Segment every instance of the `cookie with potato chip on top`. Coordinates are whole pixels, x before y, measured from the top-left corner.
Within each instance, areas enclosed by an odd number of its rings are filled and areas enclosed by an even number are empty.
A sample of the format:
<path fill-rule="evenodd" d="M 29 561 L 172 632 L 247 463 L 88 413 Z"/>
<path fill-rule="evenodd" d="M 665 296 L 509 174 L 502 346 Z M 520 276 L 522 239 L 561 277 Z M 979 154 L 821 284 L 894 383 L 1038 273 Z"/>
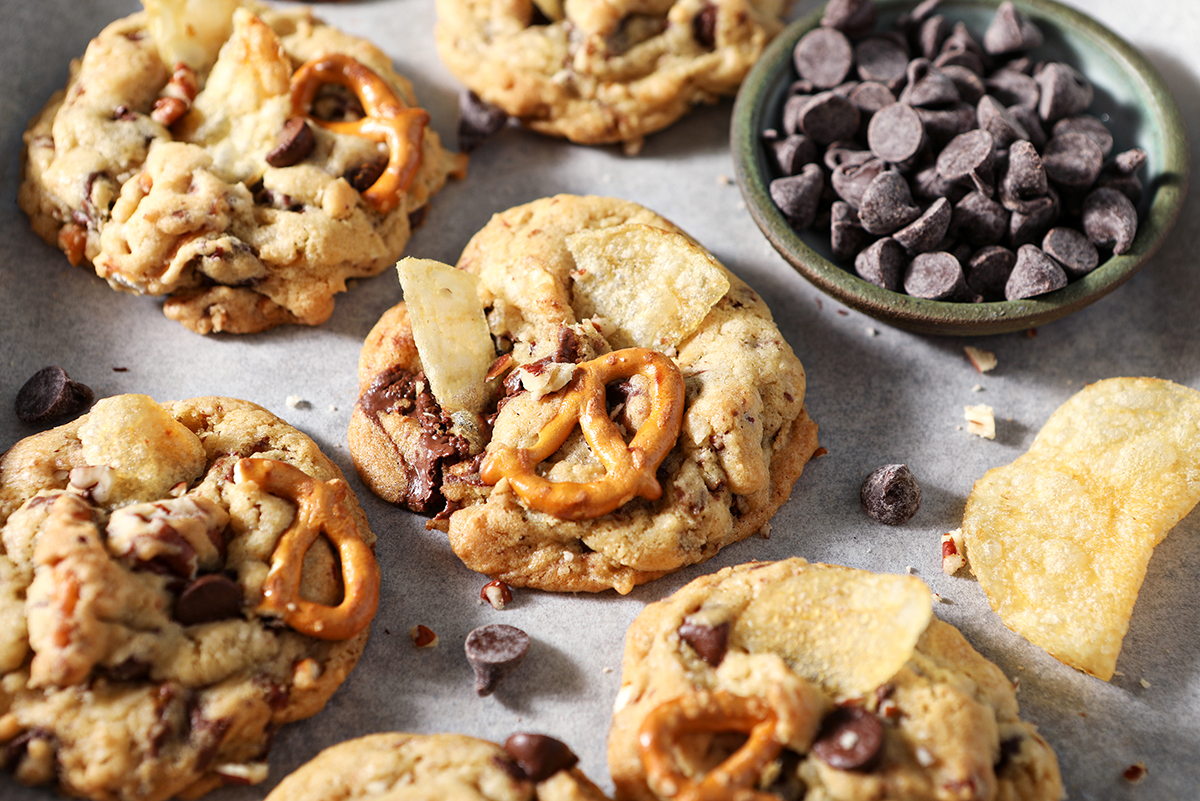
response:
<path fill-rule="evenodd" d="M 397 265 L 406 301 L 385 313 L 364 342 L 359 365 L 360 395 L 348 430 L 351 453 L 363 481 L 382 498 L 433 517 L 428 526 L 446 531 L 455 554 L 470 568 L 512 585 L 559 591 L 629 591 L 637 585 L 713 556 L 719 549 L 758 532 L 784 502 L 817 446 L 817 428 L 805 411 L 806 373 L 759 296 L 671 222 L 635 203 L 608 197 L 558 195 L 500 212 L 469 241 L 456 267 L 408 259 Z"/>
<path fill-rule="evenodd" d="M 145 10 L 108 24 L 91 42 L 82 58 L 73 63 L 67 88 L 56 93 L 28 125 L 18 202 L 38 236 L 121 291 L 164 298 L 164 314 L 197 332 L 253 333 L 284 324 L 318 325 L 327 320 L 348 280 L 374 275 L 393 265 L 446 179 L 465 175 L 467 156 L 445 150 L 406 78 L 396 72 L 389 57 L 366 40 L 340 32 L 301 8 L 275 8 L 250 0 L 145 0 Z"/>
<path fill-rule="evenodd" d="M 608 760 L 618 799 L 648 801 L 680 799 L 940 801 L 951 799 L 1048 801 L 1064 797 L 1056 754 L 1033 726 L 1020 718 L 1014 687 L 1001 670 L 976 651 L 955 627 L 933 617 L 931 591 L 915 576 L 883 574 L 794 558 L 776 562 L 750 562 L 695 579 L 667 598 L 648 605 L 628 627 L 620 687 L 608 736 Z"/>
<path fill-rule="evenodd" d="M 193 798 L 225 784 L 256 784 L 267 779 L 269 750 L 280 726 L 318 713 L 359 661 L 378 602 L 380 576 L 367 519 L 337 466 L 307 436 L 255 403 L 219 396 L 160 403 L 143 394 L 105 397 L 81 418 L 16 442 L 0 459 L 0 741 L 5 767 L 21 784 L 50 786 L 65 796 L 111 801 L 161 801 L 174 797 Z"/>

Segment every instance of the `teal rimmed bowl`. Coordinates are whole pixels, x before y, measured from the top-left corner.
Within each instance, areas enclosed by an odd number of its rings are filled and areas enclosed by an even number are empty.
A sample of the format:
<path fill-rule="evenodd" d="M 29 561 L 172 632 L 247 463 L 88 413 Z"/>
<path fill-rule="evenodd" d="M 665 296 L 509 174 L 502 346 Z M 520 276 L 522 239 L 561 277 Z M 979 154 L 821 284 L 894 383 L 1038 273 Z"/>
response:
<path fill-rule="evenodd" d="M 1141 269 L 1158 249 L 1177 219 L 1187 190 L 1190 168 L 1185 130 L 1177 105 L 1157 72 L 1140 52 L 1094 19 L 1052 0 L 1015 0 L 1018 11 L 1040 27 L 1046 41 L 1028 54 L 1036 60 L 1061 60 L 1082 72 L 1095 86 L 1095 98 L 1088 112 L 1104 120 L 1115 138 L 1114 153 L 1141 146 L 1149 156 L 1139 175 L 1146 187 L 1139 208 L 1139 228 L 1130 252 L 1109 258 L 1089 274 L 1054 292 L 1023 300 L 971 304 L 926 300 L 880 288 L 855 276 L 852 265 L 835 262 L 827 234 L 794 230 L 772 201 L 768 188 L 774 174 L 761 135 L 765 129 L 779 126 L 787 88 L 796 77 L 791 57 L 796 41 L 819 24 L 823 10 L 791 23 L 772 43 L 741 86 L 733 111 L 731 144 L 737 179 L 753 219 L 782 257 L 815 286 L 850 307 L 895 326 L 923 334 L 971 336 L 1005 333 L 1040 326 L 1061 318 L 1104 297 Z M 962 21 L 979 41 L 1000 0 L 945 0 L 936 11 L 953 23 Z M 918 3 L 879 1 L 878 31 L 885 30 Z"/>

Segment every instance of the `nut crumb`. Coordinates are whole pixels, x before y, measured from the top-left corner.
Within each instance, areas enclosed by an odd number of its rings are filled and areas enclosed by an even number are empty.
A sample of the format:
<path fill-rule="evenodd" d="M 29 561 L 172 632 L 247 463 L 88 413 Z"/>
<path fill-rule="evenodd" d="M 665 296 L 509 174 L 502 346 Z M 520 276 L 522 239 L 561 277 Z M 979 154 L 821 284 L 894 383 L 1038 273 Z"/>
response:
<path fill-rule="evenodd" d="M 1142 688 L 1147 689 L 1151 687 L 1151 683 L 1144 678 L 1142 678 L 1138 680 Z"/>
<path fill-rule="evenodd" d="M 613 672 L 613 668 L 608 666 L 604 666 L 603 668 L 602 666 L 602 673 L 606 674 L 610 674 Z"/>
<path fill-rule="evenodd" d="M 916 572 L 916 568 L 911 565 L 907 565 L 905 569 L 907 574 L 915 574 Z"/>
<path fill-rule="evenodd" d="M 972 392 L 983 392 L 984 388 L 979 384 L 975 384 L 971 389 Z"/>
<path fill-rule="evenodd" d="M 480 592 L 480 601 L 489 603 L 493 609 L 500 610 L 513 601 L 513 595 L 511 587 L 505 583 L 499 580 L 495 580 L 483 586 Z"/>
<path fill-rule="evenodd" d="M 1114 672 L 1114 676 L 1117 677 L 1123 677 L 1125 676 L 1124 672 L 1119 670 L 1115 670 Z"/>
<path fill-rule="evenodd" d="M 964 407 L 964 416 L 967 421 L 967 432 L 991 440 L 995 440 L 995 421 L 993 408 L 984 404 Z"/>
<path fill-rule="evenodd" d="M 997 366 L 997 358 L 992 352 L 971 346 L 965 346 L 964 350 L 968 358 L 977 371 L 981 373 L 987 372 L 993 369 Z"/>
<path fill-rule="evenodd" d="M 964 554 L 963 537 L 961 528 L 942 535 L 942 561 L 943 571 L 949 575 L 953 575 L 967 565 Z"/>
<path fill-rule="evenodd" d="M 733 179 L 729 176 L 725 174 L 717 174 L 717 183 L 723 185 L 731 185 L 734 183 Z"/>
<path fill-rule="evenodd" d="M 770 539 L 772 530 L 772 525 L 768 522 L 763 524 L 759 531 L 759 536 L 763 539 Z"/>
<path fill-rule="evenodd" d="M 1126 781 L 1130 783 L 1138 783 L 1142 781 L 1148 773 L 1148 769 L 1143 762 L 1139 761 L 1124 770 L 1122 774 Z"/>
<path fill-rule="evenodd" d="M 418 624 L 410 629 L 410 635 L 416 648 L 426 649 L 435 647 L 438 643 L 438 635 L 425 625 Z"/>
<path fill-rule="evenodd" d="M 874 337 L 879 335 L 878 330 L 873 327 L 866 327 L 866 334 L 869 336 Z"/>

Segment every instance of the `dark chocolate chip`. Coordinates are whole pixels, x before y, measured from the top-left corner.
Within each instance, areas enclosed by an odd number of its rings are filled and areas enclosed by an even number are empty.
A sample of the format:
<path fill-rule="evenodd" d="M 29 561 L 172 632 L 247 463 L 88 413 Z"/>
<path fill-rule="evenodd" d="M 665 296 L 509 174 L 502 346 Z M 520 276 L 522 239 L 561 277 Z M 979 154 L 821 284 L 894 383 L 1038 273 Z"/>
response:
<path fill-rule="evenodd" d="M 717 21 L 718 7 L 712 3 L 706 3 L 699 13 L 692 20 L 693 36 L 697 43 L 707 50 L 714 50 L 716 43 Z"/>
<path fill-rule="evenodd" d="M 921 501 L 921 488 L 910 468 L 905 464 L 890 464 L 878 468 L 867 476 L 860 488 L 860 501 L 863 508 L 870 517 L 887 525 L 901 525 L 910 520 L 918 511 Z"/>
<path fill-rule="evenodd" d="M 975 191 L 968 194 L 956 203 L 951 224 L 952 235 L 972 245 L 981 246 L 999 244 L 1009 229 L 1010 212 L 996 201 L 979 192 Z"/>
<path fill-rule="evenodd" d="M 982 47 L 973 37 L 963 22 L 956 22 L 952 31 L 943 43 L 937 57 L 933 60 L 935 66 L 944 71 L 947 66 L 962 67 L 978 76 L 984 75 L 986 58 Z"/>
<path fill-rule="evenodd" d="M 503 109 L 484 101 L 474 91 L 466 90 L 460 93 L 459 105 L 458 145 L 461 152 L 470 153 L 497 134 L 507 123 L 509 116 Z"/>
<path fill-rule="evenodd" d="M 902 175 L 894 170 L 888 170 L 877 175 L 864 192 L 859 207 L 860 220 L 864 229 L 870 233 L 878 235 L 887 235 L 909 224 L 920 216 L 922 210 L 913 203 L 910 187 Z"/>
<path fill-rule="evenodd" d="M 1083 203 L 1082 220 L 1084 233 L 1098 247 L 1111 248 L 1114 254 L 1122 254 L 1128 251 L 1132 245 L 1138 225 L 1137 212 L 1129 198 L 1118 190 L 1111 187 L 1102 187 L 1090 192 Z"/>
<path fill-rule="evenodd" d="M 1005 296 L 1008 301 L 1032 297 L 1056 290 L 1066 286 L 1068 282 L 1067 276 L 1062 267 L 1039 248 L 1030 244 L 1024 244 L 1018 249 L 1016 262 L 1005 288 Z"/>
<path fill-rule="evenodd" d="M 931 165 L 911 175 L 910 184 L 914 197 L 927 201 L 931 201 L 940 197 L 945 197 L 955 203 L 970 190 L 970 185 L 965 182 L 947 179 L 939 173 L 935 165 Z"/>
<path fill-rule="evenodd" d="M 916 49 L 920 57 L 931 61 L 939 54 L 944 43 L 950 34 L 952 27 L 948 20 L 942 15 L 933 15 L 924 20 L 919 26 L 916 36 Z"/>
<path fill-rule="evenodd" d="M 1024 204 L 1021 209 L 1013 210 L 1010 215 L 1009 224 L 1008 245 L 1013 248 L 1018 248 L 1023 245 L 1038 242 L 1060 217 L 1061 207 L 1058 195 L 1052 187 L 1046 196 Z"/>
<path fill-rule="evenodd" d="M 1111 133 L 1102 121 L 1093 116 L 1085 114 L 1079 114 L 1062 118 L 1055 123 L 1052 130 L 1052 135 L 1057 136 L 1068 133 L 1082 133 L 1090 137 L 1100 148 L 1103 155 L 1107 156 L 1113 147 L 1114 141 Z"/>
<path fill-rule="evenodd" d="M 1086 134 L 1077 132 L 1058 135 L 1047 142 L 1042 154 L 1042 161 L 1047 178 L 1064 187 L 1075 189 L 1085 189 L 1091 186 L 1099 175 L 1103 164 L 1103 153 L 1099 145 Z"/>
<path fill-rule="evenodd" d="M 846 78 L 853 64 L 853 48 L 847 36 L 835 28 L 818 27 L 805 34 L 797 43 L 793 52 L 793 61 L 799 76 L 821 89 L 829 89 L 842 83 Z"/>
<path fill-rule="evenodd" d="M 961 264 L 955 256 L 943 250 L 918 254 L 909 264 L 904 274 L 903 285 L 905 292 L 912 296 L 934 300 L 957 301 L 976 300 L 966 283 Z"/>
<path fill-rule="evenodd" d="M 934 108 L 916 107 L 915 110 L 923 122 L 926 133 L 935 146 L 942 146 L 956 136 L 977 127 L 977 115 L 975 107 L 961 102 L 946 108 Z"/>
<path fill-rule="evenodd" d="M 860 162 L 849 161 L 836 167 L 831 174 L 831 185 L 837 195 L 854 208 L 860 208 L 863 196 L 871 184 L 884 170 L 885 164 L 866 151 L 868 158 Z"/>
<path fill-rule="evenodd" d="M 968 287 L 986 301 L 1004 301 L 1005 287 L 1016 261 L 1016 253 L 997 244 L 982 248 L 973 254 L 967 262 L 966 277 Z"/>
<path fill-rule="evenodd" d="M 1090 82 L 1080 73 L 1069 65 L 1059 62 L 1049 62 L 1040 66 L 1033 76 L 1040 88 L 1040 98 L 1038 106 L 1038 114 L 1045 123 L 1054 123 L 1064 117 L 1081 113 L 1088 108 L 1092 101 L 1094 90 Z"/>
<path fill-rule="evenodd" d="M 880 83 L 891 89 L 899 88 L 906 78 L 908 63 L 908 51 L 902 40 L 887 35 L 877 35 L 864 38 L 855 47 L 855 60 L 859 77 L 864 81 L 872 81 Z"/>
<path fill-rule="evenodd" d="M 861 118 L 868 119 L 881 109 L 896 102 L 895 96 L 889 88 L 881 83 L 873 81 L 862 81 L 846 98 L 859 109 Z"/>
<path fill-rule="evenodd" d="M 924 142 L 924 126 L 916 112 L 907 104 L 896 102 L 882 108 L 873 115 L 867 129 L 867 141 L 872 153 L 885 162 L 896 163 L 905 162 L 917 155 Z"/>
<path fill-rule="evenodd" d="M 1040 89 L 1035 80 L 1030 76 L 1014 70 L 1000 70 L 991 74 L 984 82 L 986 93 L 994 97 L 1001 103 L 1007 107 L 1018 105 L 1025 106 L 1036 109 L 1040 95 Z"/>
<path fill-rule="evenodd" d="M 901 291 L 903 273 L 907 263 L 906 251 L 900 243 L 888 236 L 878 240 L 859 253 L 855 260 L 855 273 L 870 283 L 891 291 Z"/>
<path fill-rule="evenodd" d="M 727 651 L 730 626 L 727 621 L 714 626 L 684 620 L 678 628 L 678 633 L 681 639 L 692 647 L 703 661 L 713 667 L 718 667 L 723 660 Z"/>
<path fill-rule="evenodd" d="M 936 162 L 938 172 L 947 179 L 953 181 L 968 178 L 972 180 L 978 191 L 990 195 L 993 187 L 994 139 L 986 130 L 977 129 L 959 135 L 950 141 L 938 156 Z"/>
<path fill-rule="evenodd" d="M 94 399 L 94 393 L 90 387 L 70 379 L 67 373 L 60 366 L 48 366 L 38 371 L 18 390 L 14 405 L 18 418 L 28 424 L 43 424 L 78 415 L 86 410 Z"/>
<path fill-rule="evenodd" d="M 814 221 L 824 186 L 824 179 L 822 169 L 817 164 L 806 164 L 797 175 L 788 176 L 772 180 L 769 186 L 769 193 L 777 206 L 794 228 L 801 229 L 809 227 Z"/>
<path fill-rule="evenodd" d="M 369 161 L 352 168 L 345 173 L 343 177 L 360 193 L 368 190 L 383 174 L 387 166 L 386 160 L 378 159 Z"/>
<path fill-rule="evenodd" d="M 831 0 L 827 3 L 820 25 L 827 27 L 835 28 L 850 37 L 857 37 L 869 32 L 875 24 L 877 17 L 877 9 L 873 0 Z"/>
<path fill-rule="evenodd" d="M 1021 15 L 1010 0 L 1005 0 L 999 7 L 984 35 L 983 46 L 989 55 L 1000 55 L 1032 49 L 1040 45 L 1044 39 L 1040 29 Z"/>
<path fill-rule="evenodd" d="M 853 706 L 843 706 L 835 709 L 822 721 L 817 737 L 812 746 L 812 753 L 828 765 L 838 770 L 859 771 L 868 771 L 876 765 L 883 749 L 883 727 L 879 718 L 868 710 Z"/>
<path fill-rule="evenodd" d="M 800 172 L 804 165 L 811 163 L 816 160 L 818 153 L 816 143 L 802 134 L 791 134 L 769 143 L 769 150 L 775 161 L 775 165 L 782 175 L 787 176 L 794 175 Z"/>
<path fill-rule="evenodd" d="M 1014 105 L 1007 108 L 1010 115 L 1028 134 L 1028 140 L 1040 151 L 1044 146 L 1047 140 L 1044 128 L 1035 108 L 1022 105 Z"/>
<path fill-rule="evenodd" d="M 480 697 L 492 694 L 501 683 L 519 667 L 527 655 L 530 645 L 529 635 L 517 627 L 505 624 L 487 624 L 469 632 L 464 645 L 465 654 L 475 673 L 475 691 Z"/>
<path fill-rule="evenodd" d="M 952 64 L 938 65 L 943 74 L 953 82 L 958 92 L 961 101 L 972 106 L 976 105 L 986 93 L 983 81 L 977 73 L 970 69 L 960 65 Z"/>
<path fill-rule="evenodd" d="M 1093 270 L 1099 264 L 1099 254 L 1094 244 L 1081 232 L 1073 228 L 1060 226 L 1051 229 L 1043 239 L 1042 250 L 1060 264 L 1070 279 L 1080 278 Z"/>
<path fill-rule="evenodd" d="M 831 245 L 834 256 L 839 259 L 851 259 L 871 243 L 873 237 L 861 227 L 856 209 L 843 201 L 839 200 L 832 203 L 830 211 Z"/>
<path fill-rule="evenodd" d="M 1109 164 L 1105 166 L 1097 180 L 1096 187 L 1111 187 L 1125 194 L 1136 206 L 1141 200 L 1143 192 L 1143 183 L 1136 173 L 1146 161 L 1147 152 L 1139 148 L 1135 148 L 1120 154 Z"/>
<path fill-rule="evenodd" d="M 997 150 L 1009 148 L 1013 142 L 1020 140 L 1029 140 L 1029 133 L 1013 116 L 1002 103 L 995 98 L 987 94 L 977 105 L 976 112 L 978 127 L 987 131 L 995 138 Z"/>
<path fill-rule="evenodd" d="M 945 107 L 958 103 L 961 99 L 955 83 L 930 61 L 924 58 L 911 60 L 907 68 L 907 83 L 898 97 L 898 101 L 912 106 L 931 107 Z"/>
<path fill-rule="evenodd" d="M 315 144 L 315 137 L 306 119 L 300 116 L 295 116 L 290 118 L 285 122 L 278 138 L 276 147 L 266 155 L 265 159 L 270 166 L 280 168 L 292 166 L 304 160 L 311 152 Z"/>
<path fill-rule="evenodd" d="M 560 771 L 569 769 L 578 763 L 578 758 L 565 743 L 546 735 L 530 733 L 515 733 L 506 739 L 503 748 L 517 763 L 526 776 L 535 783 L 544 781 Z"/>
<path fill-rule="evenodd" d="M 784 132 L 789 135 L 802 133 L 801 128 L 801 113 L 813 96 L 807 93 L 795 93 L 789 95 L 784 103 L 781 120 Z"/>
<path fill-rule="evenodd" d="M 174 617 L 181 624 L 187 626 L 232 618 L 240 615 L 243 596 L 242 588 L 238 583 L 220 574 L 212 574 L 199 577 L 187 585 L 180 595 L 175 606 Z"/>
<path fill-rule="evenodd" d="M 826 91 L 810 97 L 800 109 L 798 115 L 798 130 L 819 143 L 827 144 L 853 137 L 859 129 L 861 115 L 857 107 L 845 97 L 832 91 Z"/>
<path fill-rule="evenodd" d="M 1032 208 L 1040 207 L 1041 203 L 1034 203 L 1048 196 L 1049 188 L 1046 172 L 1041 158 L 1032 144 L 1026 140 L 1020 140 L 1013 143 L 1009 150 L 1008 166 L 1000 186 L 1000 200 L 1006 208 L 1028 214 Z"/>
<path fill-rule="evenodd" d="M 909 254 L 923 253 L 934 249 L 945 239 L 952 217 L 953 208 L 947 198 L 939 198 L 924 211 L 920 217 L 908 225 L 892 234 L 892 238 L 901 244 Z"/>

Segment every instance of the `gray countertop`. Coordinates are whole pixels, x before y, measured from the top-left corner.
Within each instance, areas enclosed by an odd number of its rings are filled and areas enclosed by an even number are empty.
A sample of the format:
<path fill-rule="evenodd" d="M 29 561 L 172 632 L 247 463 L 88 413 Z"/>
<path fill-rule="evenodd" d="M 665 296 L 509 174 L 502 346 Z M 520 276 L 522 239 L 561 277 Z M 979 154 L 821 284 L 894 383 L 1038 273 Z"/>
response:
<path fill-rule="evenodd" d="M 162 401 L 214 394 L 256 401 L 312 436 L 346 473 L 370 517 L 384 574 L 382 600 L 365 656 L 324 712 L 279 732 L 266 785 L 215 791 L 213 801 L 255 799 L 323 747 L 353 736 L 381 730 L 454 731 L 501 741 L 514 730 L 539 730 L 569 742 L 589 775 L 610 791 L 603 740 L 619 681 L 623 632 L 640 609 L 697 576 L 737 562 L 791 556 L 919 576 L 946 600 L 935 609 L 1019 684 L 1021 708 L 1056 749 L 1071 799 L 1196 799 L 1200 777 L 1200 515 L 1191 514 L 1158 546 L 1138 600 L 1114 679 L 1108 684 L 1067 668 L 1005 628 L 990 610 L 977 582 L 942 574 L 939 535 L 957 526 L 972 483 L 988 469 L 1018 457 L 1053 410 L 1087 382 L 1114 376 L 1157 376 L 1200 389 L 1199 193 L 1192 193 L 1173 232 L 1149 265 L 1119 290 L 1075 315 L 1035 331 L 969 340 L 912 335 L 846 309 L 807 284 L 771 249 L 743 206 L 728 148 L 731 101 L 702 109 L 648 140 L 641 155 L 627 158 L 616 147 L 582 148 L 510 127 L 473 156 L 467 179 L 447 186 L 407 248 L 407 254 L 454 263 L 467 240 L 497 211 L 558 192 L 608 194 L 637 201 L 678 223 L 764 296 L 809 375 L 807 404 L 828 454 L 809 464 L 770 532 L 727 548 L 714 559 L 636 589 L 632 594 L 558 595 L 523 590 L 503 612 L 478 603 L 483 578 L 462 567 L 440 533 L 425 531 L 422 519 L 378 501 L 356 477 L 346 444 L 360 344 L 376 319 L 402 296 L 393 271 L 356 284 L 321 328 L 288 327 L 250 336 L 198 336 L 162 316 L 159 300 L 118 294 L 36 238 L 16 205 L 22 128 L 50 94 L 65 83 L 68 64 L 104 24 L 139 7 L 129 0 L 46 0 L 7 4 L 0 34 L 0 244 L 0 405 L 0 451 L 33 431 L 12 413 L 12 399 L 25 380 L 44 365 L 59 364 L 102 396 L 139 391 Z M 458 84 L 439 62 L 432 43 L 433 3 L 414 0 L 322 4 L 319 15 L 380 45 L 411 80 L 444 140 L 456 142 Z M 1186 0 L 1071 0 L 1144 51 L 1163 76 L 1193 131 L 1200 111 L 1200 5 Z M 476 698 L 461 645 L 469 630 L 486 621 L 519 625 L 534 638 L 530 658 L 494 697 Z M 874 523 L 859 508 L 858 486 L 871 469 L 893 461 L 909 464 L 923 485 L 924 503 L 912 522 L 893 528 Z M 998 432 L 991 442 L 967 433 L 962 407 L 980 403 L 994 407 Z M 15 801 L 47 801 L 50 792 L 20 787 L 0 774 L 0 796 Z M 981 376 L 966 359 L 965 343 L 995 352 L 999 366 Z M 424 623 L 441 636 L 437 649 L 416 650 L 407 632 Z M 1149 770 L 1144 782 L 1130 786 L 1121 771 L 1140 760 Z M 803 0 L 794 17 L 818 6 Z"/>

